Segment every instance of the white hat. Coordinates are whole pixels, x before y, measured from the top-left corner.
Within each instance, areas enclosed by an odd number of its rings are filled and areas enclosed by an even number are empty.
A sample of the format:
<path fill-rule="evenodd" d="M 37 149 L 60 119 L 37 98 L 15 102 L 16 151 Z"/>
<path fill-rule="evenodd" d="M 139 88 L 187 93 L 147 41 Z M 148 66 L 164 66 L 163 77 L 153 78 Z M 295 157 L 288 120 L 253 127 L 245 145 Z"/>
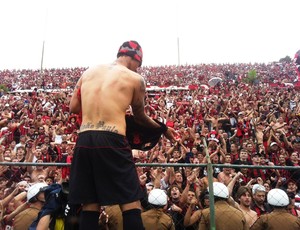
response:
<path fill-rule="evenodd" d="M 28 188 L 27 197 L 27 202 L 33 202 L 33 198 L 35 198 L 41 191 L 41 189 L 48 186 L 46 183 L 37 183 Z"/>
<path fill-rule="evenodd" d="M 163 206 L 167 204 L 167 195 L 164 190 L 158 189 L 154 189 L 152 190 L 151 190 L 148 196 L 148 202 L 151 204 L 159 206 Z"/>
<path fill-rule="evenodd" d="M 254 194 L 258 191 L 266 192 L 266 190 L 264 186 L 259 184 L 254 184 L 252 188 L 252 194 Z"/>
<path fill-rule="evenodd" d="M 277 145 L 278 145 L 277 142 L 271 142 L 270 146 Z"/>
<path fill-rule="evenodd" d="M 223 183 L 219 182 L 213 182 L 213 190 L 214 196 L 222 198 L 229 198 L 229 193 L 228 189 Z M 208 189 L 209 191 L 209 188 Z"/>
<path fill-rule="evenodd" d="M 285 191 L 281 190 L 283 189 L 278 189 L 276 188 L 269 191 L 267 196 L 267 200 L 270 205 L 281 207 L 285 207 L 285 206 L 289 205 L 289 198 Z"/>

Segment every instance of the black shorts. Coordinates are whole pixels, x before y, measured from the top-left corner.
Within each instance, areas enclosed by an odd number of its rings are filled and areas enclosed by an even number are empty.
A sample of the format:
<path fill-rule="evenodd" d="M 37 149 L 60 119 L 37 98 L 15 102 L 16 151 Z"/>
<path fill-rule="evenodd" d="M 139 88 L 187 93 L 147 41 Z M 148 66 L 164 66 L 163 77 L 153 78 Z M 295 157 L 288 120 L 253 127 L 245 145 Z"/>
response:
<path fill-rule="evenodd" d="M 124 204 L 139 200 L 143 196 L 132 155 L 131 149 L 125 136 L 106 131 L 88 131 L 80 133 L 74 151 L 74 155 L 71 166 L 69 200 L 70 204 L 83 204 L 96 203 L 103 205 Z"/>

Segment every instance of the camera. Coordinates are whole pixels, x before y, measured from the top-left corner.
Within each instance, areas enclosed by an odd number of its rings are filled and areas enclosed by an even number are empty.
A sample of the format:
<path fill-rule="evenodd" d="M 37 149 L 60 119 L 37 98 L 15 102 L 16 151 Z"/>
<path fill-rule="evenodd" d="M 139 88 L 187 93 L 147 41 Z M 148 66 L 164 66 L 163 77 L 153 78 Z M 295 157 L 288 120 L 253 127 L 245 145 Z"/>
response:
<path fill-rule="evenodd" d="M 25 148 L 32 148 L 32 143 L 31 142 L 27 142 L 25 146 Z"/>

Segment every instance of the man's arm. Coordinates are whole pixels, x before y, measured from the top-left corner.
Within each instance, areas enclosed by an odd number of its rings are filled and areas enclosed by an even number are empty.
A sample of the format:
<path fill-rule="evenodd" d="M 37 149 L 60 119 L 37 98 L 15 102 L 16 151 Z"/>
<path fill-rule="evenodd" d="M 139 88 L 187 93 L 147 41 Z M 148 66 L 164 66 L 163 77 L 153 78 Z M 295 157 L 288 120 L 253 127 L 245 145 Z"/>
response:
<path fill-rule="evenodd" d="M 81 111 L 81 97 L 80 90 L 82 82 L 82 76 L 78 81 L 74 89 L 72 97 L 70 101 L 69 109 L 71 114 L 72 113 L 79 114 Z"/>
<path fill-rule="evenodd" d="M 156 122 L 148 116 L 145 113 L 145 105 L 144 101 L 146 88 L 145 85 L 144 79 L 140 76 L 138 77 L 136 81 L 133 94 L 133 98 L 131 104 L 131 106 L 134 117 L 136 123 L 149 128 L 152 129 L 158 129 L 162 128 L 161 125 Z M 166 127 L 166 131 L 163 133 L 167 139 L 168 139 L 174 142 L 177 141 L 175 137 L 176 133 L 175 130 L 169 127 Z"/>
<path fill-rule="evenodd" d="M 51 221 L 51 215 L 49 214 L 50 215 L 46 215 L 44 216 L 40 219 L 36 228 L 38 230 L 47 230 L 49 229 L 49 225 Z"/>
<path fill-rule="evenodd" d="M 138 80 L 135 84 L 136 86 L 134 89 L 132 103 L 131 102 L 132 112 L 133 112 L 135 121 L 139 124 L 150 128 L 160 128 L 159 124 L 158 124 L 153 120 L 145 114 L 145 105 L 144 101 L 145 93 L 146 89 L 144 80 L 141 76 L 138 83 Z"/>

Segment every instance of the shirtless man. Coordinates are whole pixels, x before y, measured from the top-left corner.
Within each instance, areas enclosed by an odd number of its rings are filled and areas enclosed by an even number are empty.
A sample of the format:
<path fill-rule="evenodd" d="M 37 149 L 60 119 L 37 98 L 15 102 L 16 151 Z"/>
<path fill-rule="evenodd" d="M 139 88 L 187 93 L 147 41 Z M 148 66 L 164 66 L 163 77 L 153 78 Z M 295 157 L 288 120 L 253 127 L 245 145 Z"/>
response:
<path fill-rule="evenodd" d="M 253 210 L 251 209 L 252 197 L 252 193 L 250 188 L 246 186 L 240 186 L 238 190 L 235 197 L 235 201 L 232 196 L 232 191 L 235 184 L 243 175 L 241 172 L 238 172 L 233 178 L 227 187 L 229 191 L 230 197 L 227 202 L 234 207 L 242 211 L 243 214 L 245 218 L 248 225 L 247 227 L 250 228 L 253 224 L 258 218 L 258 217 L 257 213 Z"/>
<path fill-rule="evenodd" d="M 236 196 L 236 198 L 238 202 L 237 207 L 241 210 L 245 217 L 246 221 L 249 225 L 249 227 L 251 227 L 258 217 L 256 212 L 250 209 L 250 205 L 252 200 L 251 190 L 249 187 L 241 186 L 238 190 Z"/>
<path fill-rule="evenodd" d="M 70 113 L 82 114 L 82 122 L 74 153 L 70 176 L 70 190 L 69 199 L 71 204 L 82 204 L 82 211 L 79 223 L 79 229 L 98 229 L 98 224 L 100 205 L 106 205 L 119 204 L 123 214 L 123 229 L 143 229 L 141 217 L 141 209 L 139 200 L 142 196 L 138 178 L 130 147 L 126 137 L 126 125 L 125 118 L 126 110 L 131 106 L 136 123 L 152 129 L 160 130 L 162 127 L 144 113 L 145 81 L 136 71 L 142 65 L 142 50 L 139 44 L 134 41 L 123 42 L 118 52 L 117 59 L 114 63 L 106 65 L 100 65 L 90 68 L 84 72 L 75 87 L 70 103 Z M 174 137 L 175 131 L 167 127 L 164 135 L 172 141 L 176 141 Z"/>
<path fill-rule="evenodd" d="M 231 175 L 232 169 L 230 168 L 224 167 L 222 173 L 221 171 L 218 175 L 218 181 L 221 182 L 227 186 L 230 182 L 232 179 L 232 173 Z M 224 165 L 230 165 L 229 163 L 225 163 Z"/>

